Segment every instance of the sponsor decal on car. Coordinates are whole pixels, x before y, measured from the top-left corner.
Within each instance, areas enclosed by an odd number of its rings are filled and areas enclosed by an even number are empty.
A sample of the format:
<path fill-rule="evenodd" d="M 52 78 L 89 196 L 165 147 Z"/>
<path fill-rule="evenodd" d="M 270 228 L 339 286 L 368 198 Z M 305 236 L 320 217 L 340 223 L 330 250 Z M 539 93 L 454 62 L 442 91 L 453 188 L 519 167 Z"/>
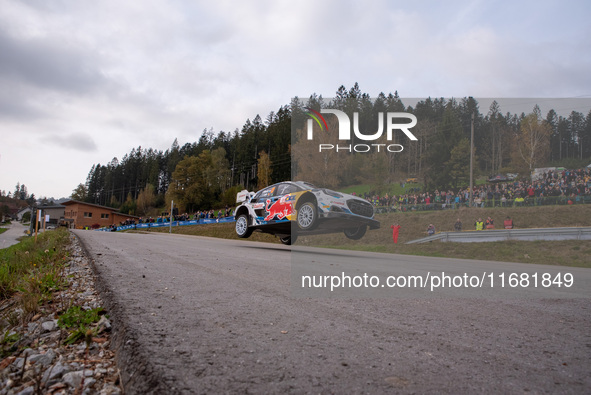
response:
<path fill-rule="evenodd" d="M 291 215 L 293 210 L 293 205 L 288 201 L 289 195 L 286 195 L 281 198 L 273 203 L 270 199 L 266 199 L 266 206 L 265 211 L 267 212 L 267 216 L 263 220 L 268 221 L 275 219 L 278 220 L 288 219 L 286 218 Z"/>

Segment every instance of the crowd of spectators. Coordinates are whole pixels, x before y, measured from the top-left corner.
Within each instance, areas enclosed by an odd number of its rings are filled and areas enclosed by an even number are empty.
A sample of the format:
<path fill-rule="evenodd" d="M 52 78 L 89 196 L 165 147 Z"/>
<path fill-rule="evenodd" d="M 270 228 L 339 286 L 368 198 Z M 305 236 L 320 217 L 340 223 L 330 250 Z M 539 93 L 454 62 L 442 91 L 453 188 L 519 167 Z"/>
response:
<path fill-rule="evenodd" d="M 217 214 L 213 209 L 209 210 L 198 211 L 192 214 L 186 213 L 181 214 L 177 215 L 173 215 L 173 221 L 184 221 L 204 219 L 218 219 L 226 217 L 229 217 L 233 215 L 232 209 L 227 207 L 224 209 L 217 210 Z M 160 223 L 169 222 L 171 218 L 169 213 L 163 213 L 162 215 L 155 218 L 151 217 L 145 217 L 147 218 L 140 217 L 137 223 Z"/>
<path fill-rule="evenodd" d="M 521 180 L 474 186 L 473 191 L 473 207 L 499 207 L 568 204 L 591 203 L 591 168 L 585 168 L 576 170 L 552 171 L 543 174 L 539 179 L 532 181 Z M 401 195 L 380 195 L 373 193 L 367 193 L 362 196 L 384 211 L 396 211 L 440 209 L 458 208 L 469 204 L 470 194 L 469 188 L 428 191 L 422 191 L 415 187 Z"/>
<path fill-rule="evenodd" d="M 173 215 L 173 221 L 184 221 L 204 219 L 220 219 L 225 217 L 229 217 L 233 215 L 233 210 L 227 206 L 225 208 L 217 211 L 217 213 L 213 209 L 209 210 L 198 211 L 192 214 L 185 213 L 176 215 Z M 162 215 L 155 217 L 140 217 L 137 221 L 132 219 L 128 219 L 119 223 L 119 225 L 113 225 L 109 228 L 113 231 L 116 231 L 118 227 L 132 225 L 142 224 L 147 223 L 147 224 L 158 223 L 169 223 L 171 218 L 169 213 L 162 213 Z"/>

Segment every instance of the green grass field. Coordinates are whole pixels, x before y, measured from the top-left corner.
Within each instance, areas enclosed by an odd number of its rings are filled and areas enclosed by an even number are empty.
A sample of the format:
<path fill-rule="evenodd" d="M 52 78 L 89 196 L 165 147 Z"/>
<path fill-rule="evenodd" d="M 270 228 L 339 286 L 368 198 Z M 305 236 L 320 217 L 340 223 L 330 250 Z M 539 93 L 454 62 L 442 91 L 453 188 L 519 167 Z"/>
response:
<path fill-rule="evenodd" d="M 63 269 L 69 243 L 69 235 L 67 230 L 61 229 L 53 231 L 43 232 L 35 242 L 35 237 L 24 237 L 20 243 L 0 250 L 0 301 L 7 299 L 16 294 L 21 294 L 20 302 L 25 315 L 31 315 L 38 311 L 40 305 L 51 299 L 53 291 L 57 290 L 64 284 Z"/>

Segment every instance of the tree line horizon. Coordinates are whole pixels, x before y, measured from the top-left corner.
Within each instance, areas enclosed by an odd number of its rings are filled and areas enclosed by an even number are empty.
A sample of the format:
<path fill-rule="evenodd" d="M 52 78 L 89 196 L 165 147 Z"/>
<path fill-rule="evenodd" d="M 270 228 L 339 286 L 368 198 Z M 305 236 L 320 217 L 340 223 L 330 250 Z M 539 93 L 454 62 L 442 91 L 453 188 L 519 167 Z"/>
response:
<path fill-rule="evenodd" d="M 197 141 L 179 146 L 176 137 L 171 147 L 165 151 L 139 147 L 133 149 L 120 160 L 115 158 L 103 165 L 99 163 L 92 166 L 85 183 L 81 183 L 72 193 L 72 199 L 119 208 L 121 212 L 136 215 L 146 215 L 155 207 L 169 207 L 172 199 L 183 213 L 235 205 L 235 194 L 242 189 L 252 190 L 295 177 L 329 188 L 340 188 L 358 184 L 369 184 L 378 192 L 389 184 L 398 182 L 410 176 L 419 178 L 427 189 L 457 188 L 468 184 L 471 122 L 474 113 L 474 174 L 491 175 L 510 172 L 528 175 L 534 167 L 546 167 L 554 163 L 577 167 L 591 156 L 591 111 L 585 114 L 573 110 L 568 116 L 559 115 L 553 108 L 543 115 L 536 103 L 530 113 L 505 114 L 495 100 L 483 115 L 475 98 L 467 97 L 461 99 L 429 98 L 418 101 L 414 106 L 405 106 L 398 93 L 380 94 L 374 99 L 360 90 L 357 82 L 350 89 L 340 86 L 331 101 L 313 93 L 305 102 L 295 97 L 290 103 L 270 112 L 264 121 L 257 115 L 232 132 L 205 130 Z M 331 108 L 359 112 L 360 129 L 376 131 L 378 112 L 410 112 L 420 120 L 413 132 L 419 139 L 413 144 L 405 144 L 402 152 L 368 156 L 353 153 L 336 157 L 332 154 L 315 155 L 301 144 L 301 131 L 295 130 L 292 137 L 292 121 L 299 120 L 306 114 L 306 106 L 314 109 Z"/>

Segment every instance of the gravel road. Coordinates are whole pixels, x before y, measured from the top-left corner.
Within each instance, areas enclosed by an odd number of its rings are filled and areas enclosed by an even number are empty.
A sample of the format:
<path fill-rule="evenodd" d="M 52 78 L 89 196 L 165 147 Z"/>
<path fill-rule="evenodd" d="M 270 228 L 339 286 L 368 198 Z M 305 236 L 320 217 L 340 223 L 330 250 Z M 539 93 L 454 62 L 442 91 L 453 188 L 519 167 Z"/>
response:
<path fill-rule="evenodd" d="M 292 288 L 291 250 L 281 245 L 174 235 L 75 231 L 95 264 L 103 297 L 112 316 L 114 338 L 126 393 L 184 394 L 201 393 L 505 393 L 591 393 L 591 306 L 586 288 L 575 298 L 544 297 L 493 299 L 459 296 L 436 298 L 331 298 L 295 297 Z M 317 254 L 316 262 L 331 259 L 346 266 L 347 255 L 364 260 L 370 271 L 374 263 L 378 271 L 387 261 L 399 269 L 428 270 L 451 260 L 433 258 L 366 255 L 327 252 Z M 579 269 L 575 275 L 586 287 L 591 277 L 591 270 Z M 517 271 L 531 269 L 532 265 L 504 264 Z"/>

